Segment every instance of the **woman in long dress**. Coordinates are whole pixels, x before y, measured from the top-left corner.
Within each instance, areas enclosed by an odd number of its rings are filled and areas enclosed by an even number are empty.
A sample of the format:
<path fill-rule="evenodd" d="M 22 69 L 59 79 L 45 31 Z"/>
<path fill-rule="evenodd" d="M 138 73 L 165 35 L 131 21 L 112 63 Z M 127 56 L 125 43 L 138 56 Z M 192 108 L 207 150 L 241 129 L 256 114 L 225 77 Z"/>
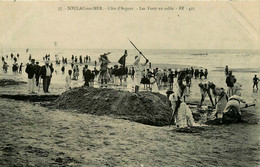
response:
<path fill-rule="evenodd" d="M 192 114 L 192 113 L 189 107 L 186 103 L 181 101 L 179 96 L 177 94 L 173 93 L 169 96 L 170 103 L 171 101 L 171 105 L 173 112 L 173 114 L 172 115 L 175 121 L 177 127 L 180 128 L 185 128 L 194 126 L 195 124 Z"/>

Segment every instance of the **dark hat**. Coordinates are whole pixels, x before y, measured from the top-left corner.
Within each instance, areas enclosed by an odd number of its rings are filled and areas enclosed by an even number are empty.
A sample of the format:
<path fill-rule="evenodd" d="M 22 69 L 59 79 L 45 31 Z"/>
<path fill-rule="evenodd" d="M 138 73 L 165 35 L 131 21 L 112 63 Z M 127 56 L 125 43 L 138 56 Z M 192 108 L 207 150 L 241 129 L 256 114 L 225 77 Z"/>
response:
<path fill-rule="evenodd" d="M 167 90 L 166 94 L 169 95 L 174 93 L 175 92 L 171 90 Z"/>

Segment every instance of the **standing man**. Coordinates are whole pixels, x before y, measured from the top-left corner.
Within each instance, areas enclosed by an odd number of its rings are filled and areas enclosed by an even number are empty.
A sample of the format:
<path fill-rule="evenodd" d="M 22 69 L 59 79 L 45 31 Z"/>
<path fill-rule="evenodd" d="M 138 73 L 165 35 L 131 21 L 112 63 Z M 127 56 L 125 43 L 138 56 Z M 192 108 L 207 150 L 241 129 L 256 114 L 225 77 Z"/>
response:
<path fill-rule="evenodd" d="M 138 93 L 139 91 L 140 84 L 142 76 L 143 66 L 145 66 L 149 61 L 150 60 L 146 59 L 146 63 L 145 64 L 141 64 L 140 61 L 141 57 L 141 53 L 137 56 L 135 56 L 134 69 L 135 70 L 134 77 L 135 89 L 135 93 Z"/>
<path fill-rule="evenodd" d="M 49 63 L 48 59 L 45 63 L 45 65 L 41 67 L 40 73 L 41 77 L 43 80 L 43 89 L 44 93 L 50 93 L 49 91 L 49 87 L 52 75 L 52 74 L 54 70 L 49 64 Z"/>
<path fill-rule="evenodd" d="M 232 97 L 230 96 L 234 95 L 233 91 L 232 87 L 233 89 L 234 83 L 234 78 L 235 78 L 233 74 L 232 76 L 232 71 L 229 71 L 229 72 L 226 78 L 226 84 L 228 88 L 227 93 L 228 97 Z"/>
<path fill-rule="evenodd" d="M 227 64 L 225 67 L 225 75 L 227 76 L 229 74 L 229 70 Z"/>
<path fill-rule="evenodd" d="M 36 86 L 39 86 L 40 70 L 41 68 L 38 61 L 37 60 L 35 67 L 35 72 L 36 82 Z"/>
<path fill-rule="evenodd" d="M 83 67 L 83 75 L 85 83 L 84 86 L 89 86 L 89 83 L 91 79 L 92 75 L 91 71 L 88 69 L 88 65 L 85 65 L 84 69 Z"/>
<path fill-rule="evenodd" d="M 26 66 L 26 70 L 25 71 L 28 75 L 28 87 L 29 93 L 36 93 L 34 92 L 35 78 L 35 59 L 31 59 L 31 64 L 29 64 Z"/>
<path fill-rule="evenodd" d="M 127 81 L 128 70 L 126 66 L 126 58 L 128 54 L 126 49 L 124 53 L 124 55 L 117 61 L 121 64 L 120 71 L 120 85 L 122 85 L 122 80 L 126 86 L 127 84 L 126 80 Z"/>
<path fill-rule="evenodd" d="M 260 81 L 258 77 L 257 76 L 256 74 L 255 77 L 253 79 L 253 90 L 256 85 L 256 89 L 258 90 L 258 82 Z"/>

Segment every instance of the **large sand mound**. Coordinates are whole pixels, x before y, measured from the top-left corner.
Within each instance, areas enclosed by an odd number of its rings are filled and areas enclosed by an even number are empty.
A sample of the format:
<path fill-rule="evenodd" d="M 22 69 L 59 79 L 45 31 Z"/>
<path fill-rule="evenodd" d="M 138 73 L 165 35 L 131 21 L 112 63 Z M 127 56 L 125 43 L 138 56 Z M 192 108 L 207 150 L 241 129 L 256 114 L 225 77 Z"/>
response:
<path fill-rule="evenodd" d="M 64 93 L 57 99 L 51 103 L 51 107 L 62 109 L 75 109 L 82 113 L 85 113 L 99 115 L 106 115 L 115 116 L 115 117 L 134 121 L 145 124 L 159 126 L 169 125 L 172 111 L 167 102 L 167 97 L 158 93 L 146 92 L 141 92 L 137 95 L 138 94 L 128 92 L 111 89 L 103 89 L 90 87 L 86 88 L 82 87 L 73 89 Z"/>

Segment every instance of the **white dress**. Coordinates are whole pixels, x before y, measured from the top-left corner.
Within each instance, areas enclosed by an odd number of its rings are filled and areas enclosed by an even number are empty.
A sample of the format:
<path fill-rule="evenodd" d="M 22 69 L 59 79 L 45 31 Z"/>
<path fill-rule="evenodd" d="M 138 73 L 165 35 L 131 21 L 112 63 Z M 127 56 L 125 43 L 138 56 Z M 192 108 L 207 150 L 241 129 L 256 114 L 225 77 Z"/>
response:
<path fill-rule="evenodd" d="M 181 102 L 180 106 L 177 112 L 175 120 L 176 124 L 177 127 L 182 128 L 191 127 L 195 125 L 194 119 L 193 118 L 192 113 L 189 107 L 185 102 Z M 176 101 L 175 97 L 172 95 L 174 94 L 170 95 L 169 100 L 171 101 L 173 112 L 175 111 Z"/>
<path fill-rule="evenodd" d="M 151 77 L 150 79 L 150 83 L 153 83 L 151 84 L 152 92 L 159 92 L 157 83 L 154 77 Z"/>
<path fill-rule="evenodd" d="M 145 66 L 140 63 L 141 56 L 139 55 L 136 59 L 134 63 L 134 67 L 135 71 L 134 76 L 134 85 L 136 86 L 140 86 L 142 75 L 143 66 Z"/>
<path fill-rule="evenodd" d="M 71 78 L 70 77 L 72 76 L 68 75 L 66 77 L 66 90 L 69 90 L 71 83 Z"/>

